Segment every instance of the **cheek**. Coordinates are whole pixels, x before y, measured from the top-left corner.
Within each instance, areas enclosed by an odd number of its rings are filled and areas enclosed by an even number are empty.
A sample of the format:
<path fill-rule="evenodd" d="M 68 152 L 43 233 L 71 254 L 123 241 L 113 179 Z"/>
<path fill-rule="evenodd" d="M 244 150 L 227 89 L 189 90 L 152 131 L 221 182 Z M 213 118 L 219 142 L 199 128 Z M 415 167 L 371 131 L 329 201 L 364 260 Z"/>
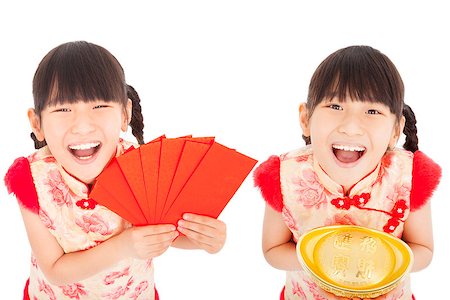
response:
<path fill-rule="evenodd" d="M 43 122 L 42 127 L 42 131 L 47 142 L 48 143 L 54 143 L 54 141 L 62 140 L 63 137 L 65 132 L 66 132 L 66 128 L 64 122 L 60 122 L 46 121 L 48 122 Z"/>

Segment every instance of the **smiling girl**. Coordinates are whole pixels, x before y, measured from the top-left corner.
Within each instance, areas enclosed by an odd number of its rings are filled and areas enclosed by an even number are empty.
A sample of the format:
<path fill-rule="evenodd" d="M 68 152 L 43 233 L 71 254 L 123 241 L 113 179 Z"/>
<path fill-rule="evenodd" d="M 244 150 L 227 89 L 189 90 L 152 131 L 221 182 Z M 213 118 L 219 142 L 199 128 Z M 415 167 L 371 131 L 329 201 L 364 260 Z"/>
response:
<path fill-rule="evenodd" d="M 216 253 L 223 247 L 226 237 L 226 227 L 224 223 L 213 218 L 186 213 L 176 226 L 167 224 L 134 227 L 119 216 L 88 197 L 91 185 L 112 158 L 125 152 L 132 144 L 121 139 L 119 135 L 130 127 L 139 144 L 143 144 L 143 122 L 139 97 L 134 89 L 126 84 L 123 69 L 114 56 L 107 50 L 94 44 L 81 41 L 62 44 L 49 52 L 39 64 L 33 80 L 34 108 L 27 110 L 37 153 L 16 159 L 5 177 L 6 186 L 18 199 L 32 251 L 30 277 L 25 286 L 23 299 L 158 299 L 153 280 L 153 259 L 166 251 L 169 246 L 203 249 L 209 253 Z"/>
<path fill-rule="evenodd" d="M 254 171 L 255 184 L 259 187 L 266 202 L 262 241 L 265 258 L 273 267 L 287 271 L 286 283 L 280 299 L 342 299 L 320 289 L 301 268 L 296 255 L 296 242 L 302 234 L 317 227 L 340 224 L 358 225 L 386 232 L 404 240 L 412 249 L 414 256 L 413 272 L 425 268 L 432 259 L 433 245 L 430 204 L 428 200 L 439 182 L 441 174 L 440 167 L 418 149 L 414 113 L 404 102 L 404 86 L 398 71 L 388 57 L 377 50 L 367 46 L 353 46 L 336 51 L 323 61 L 312 76 L 307 101 L 299 106 L 300 122 L 306 147 L 278 156 L 272 156 Z M 399 287 L 378 299 L 413 299 L 408 277 Z M 406 137 L 403 150 L 395 147 L 402 131 Z"/>

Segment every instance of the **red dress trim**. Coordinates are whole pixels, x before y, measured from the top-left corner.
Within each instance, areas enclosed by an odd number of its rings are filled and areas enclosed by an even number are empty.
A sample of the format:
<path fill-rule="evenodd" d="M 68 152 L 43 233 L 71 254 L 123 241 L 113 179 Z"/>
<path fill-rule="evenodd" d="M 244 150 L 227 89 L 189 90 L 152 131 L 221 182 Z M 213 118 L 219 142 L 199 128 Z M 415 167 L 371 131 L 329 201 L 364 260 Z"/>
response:
<path fill-rule="evenodd" d="M 410 197 L 410 203 L 411 211 L 414 211 L 426 204 L 439 184 L 442 173 L 441 167 L 432 160 L 421 151 L 416 151 L 414 154 L 412 176 L 412 185 Z"/>
<path fill-rule="evenodd" d="M 280 158 L 277 156 L 271 156 L 264 162 L 259 165 L 255 170 L 253 174 L 255 186 L 259 188 L 263 197 L 268 204 L 276 211 L 281 212 L 283 205 L 280 182 Z"/>
<path fill-rule="evenodd" d="M 38 198 L 33 179 L 31 172 L 30 165 L 28 159 L 24 157 L 20 157 L 15 160 L 8 170 L 5 176 L 4 181 L 9 194 L 13 193 L 16 197 L 20 204 L 24 207 L 35 213 L 39 213 L 39 205 Z"/>

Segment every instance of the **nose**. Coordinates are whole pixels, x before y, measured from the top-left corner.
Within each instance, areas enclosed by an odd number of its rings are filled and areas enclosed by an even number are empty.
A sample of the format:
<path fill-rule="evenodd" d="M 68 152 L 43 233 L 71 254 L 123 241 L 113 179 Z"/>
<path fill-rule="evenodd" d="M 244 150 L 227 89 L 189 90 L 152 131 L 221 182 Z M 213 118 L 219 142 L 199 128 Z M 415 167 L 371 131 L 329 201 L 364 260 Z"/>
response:
<path fill-rule="evenodd" d="M 73 118 L 72 123 L 72 128 L 71 130 L 73 134 L 85 135 L 90 133 L 94 131 L 95 130 L 94 119 L 89 115 L 90 114 L 85 112 L 81 113 L 81 112 L 76 114 Z"/>
<path fill-rule="evenodd" d="M 351 114 L 346 114 L 341 121 L 340 125 L 339 123 L 338 131 L 349 136 L 354 136 L 361 135 L 364 133 L 363 126 L 363 122 L 357 115 Z"/>

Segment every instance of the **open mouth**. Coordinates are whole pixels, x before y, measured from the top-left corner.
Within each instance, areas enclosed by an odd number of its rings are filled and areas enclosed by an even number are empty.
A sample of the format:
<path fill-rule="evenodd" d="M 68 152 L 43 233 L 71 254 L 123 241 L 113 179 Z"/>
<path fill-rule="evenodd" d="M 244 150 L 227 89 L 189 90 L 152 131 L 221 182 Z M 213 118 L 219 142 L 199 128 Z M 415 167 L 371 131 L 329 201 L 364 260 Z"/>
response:
<path fill-rule="evenodd" d="M 340 145 L 342 144 L 333 144 L 332 146 L 333 152 L 338 161 L 342 162 L 343 163 L 353 163 L 357 161 L 365 154 L 366 150 L 366 148 L 362 146 Z"/>
<path fill-rule="evenodd" d="M 90 142 L 92 143 L 76 144 L 70 145 L 68 146 L 69 150 L 72 154 L 72 155 L 81 160 L 87 160 L 91 158 L 97 153 L 101 146 L 101 142 Z"/>

